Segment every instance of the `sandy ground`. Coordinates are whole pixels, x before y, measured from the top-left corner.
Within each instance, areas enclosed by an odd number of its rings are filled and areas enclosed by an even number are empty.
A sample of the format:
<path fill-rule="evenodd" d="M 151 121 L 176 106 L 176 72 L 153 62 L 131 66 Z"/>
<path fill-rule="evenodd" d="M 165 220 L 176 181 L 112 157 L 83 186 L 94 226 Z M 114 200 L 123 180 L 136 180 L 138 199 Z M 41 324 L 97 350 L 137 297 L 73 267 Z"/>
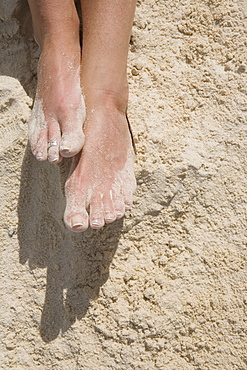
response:
<path fill-rule="evenodd" d="M 246 264 L 247 242 L 246 212 L 247 201 L 247 3 L 243 0 L 138 0 L 138 4 L 130 47 L 129 62 L 130 101 L 129 113 L 137 143 L 136 175 L 138 182 L 134 208 L 123 220 L 107 226 L 101 231 L 90 231 L 77 235 L 65 229 L 62 222 L 64 206 L 63 188 L 70 162 L 66 161 L 58 166 L 36 162 L 27 145 L 27 121 L 35 88 L 38 50 L 33 40 L 29 14 L 25 5 L 15 0 L 2 0 L 0 4 L 1 57 L 0 62 L 0 196 L 1 202 L 0 279 L 0 369 L 63 369 L 208 370 L 247 370 L 247 268 Z"/>

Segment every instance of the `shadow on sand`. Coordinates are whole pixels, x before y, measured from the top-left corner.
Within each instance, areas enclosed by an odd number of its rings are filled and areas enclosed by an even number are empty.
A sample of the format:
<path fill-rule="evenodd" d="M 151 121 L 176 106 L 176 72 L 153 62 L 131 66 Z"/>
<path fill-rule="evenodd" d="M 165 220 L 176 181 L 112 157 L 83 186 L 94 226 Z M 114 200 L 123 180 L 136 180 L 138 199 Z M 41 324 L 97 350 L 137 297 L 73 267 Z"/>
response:
<path fill-rule="evenodd" d="M 107 280 L 109 273 L 109 267 L 119 242 L 123 223 L 121 220 L 107 226 L 102 230 L 76 234 L 67 230 L 63 224 L 62 218 L 65 204 L 63 193 L 63 187 L 69 170 L 70 160 L 66 160 L 58 166 L 52 165 L 47 162 L 38 162 L 27 147 L 22 167 L 20 191 L 18 207 L 18 216 L 19 220 L 18 235 L 20 250 L 20 264 L 28 263 L 31 269 L 47 267 L 47 276 L 46 293 L 40 328 L 41 337 L 46 342 L 52 341 L 59 335 L 60 331 L 65 332 L 77 319 L 81 319 L 86 313 L 92 299 L 98 297 L 99 289 Z"/>
<path fill-rule="evenodd" d="M 106 282 L 109 274 L 109 267 L 117 247 L 123 224 L 122 220 L 106 226 L 102 231 L 93 231 L 77 234 L 71 232 L 66 229 L 62 221 L 65 204 L 63 192 L 63 187 L 69 171 L 70 161 L 65 159 L 59 166 L 52 165 L 47 162 L 38 162 L 27 147 L 22 167 L 18 211 L 19 224 L 18 229 L 18 236 L 20 248 L 20 264 L 28 263 L 31 269 L 40 268 L 47 268 L 47 276 L 46 293 L 40 327 L 41 338 L 46 342 L 52 341 L 59 335 L 60 331 L 64 332 L 78 319 L 82 318 L 86 313 L 91 301 L 98 296 L 100 287 Z M 29 96 L 33 98 L 35 93 L 39 50 L 34 40 L 30 13 L 27 0 L 19 0 L 11 19 L 2 24 L 4 41 L 1 51 L 0 74 L 18 79 Z M 10 30 L 15 27 L 16 20 L 20 28 L 13 34 Z"/>

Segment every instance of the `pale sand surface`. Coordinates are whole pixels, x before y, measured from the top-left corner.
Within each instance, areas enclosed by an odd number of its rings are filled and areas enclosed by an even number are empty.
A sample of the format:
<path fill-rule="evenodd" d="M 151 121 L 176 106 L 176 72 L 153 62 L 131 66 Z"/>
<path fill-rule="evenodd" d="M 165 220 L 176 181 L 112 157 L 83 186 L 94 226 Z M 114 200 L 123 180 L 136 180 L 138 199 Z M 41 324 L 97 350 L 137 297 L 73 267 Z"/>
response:
<path fill-rule="evenodd" d="M 0 7 L 0 53 L 0 160 L 1 164 L 0 197 L 1 201 L 0 278 L 0 369 L 60 369 L 211 370 L 247 370 L 247 268 L 246 264 L 247 244 L 247 26 L 247 8 L 245 0 L 138 1 L 129 57 L 130 102 L 129 115 L 137 141 L 136 172 L 138 183 L 134 207 L 124 220 L 107 226 L 103 230 L 76 235 L 65 229 L 62 222 L 64 206 L 63 187 L 69 164 L 68 160 L 58 167 L 47 163 L 38 163 L 27 148 L 27 123 L 36 81 L 35 75 L 38 51 L 32 39 L 28 15 L 22 10 L 16 10 L 17 0 L 2 0 Z"/>

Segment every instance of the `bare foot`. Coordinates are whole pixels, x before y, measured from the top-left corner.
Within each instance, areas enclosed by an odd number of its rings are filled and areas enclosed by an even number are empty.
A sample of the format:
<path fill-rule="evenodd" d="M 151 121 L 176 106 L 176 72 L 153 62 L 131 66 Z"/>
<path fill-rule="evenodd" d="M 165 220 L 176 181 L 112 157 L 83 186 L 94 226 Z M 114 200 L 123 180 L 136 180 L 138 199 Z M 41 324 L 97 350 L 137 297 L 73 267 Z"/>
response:
<path fill-rule="evenodd" d="M 77 232 L 85 231 L 90 226 L 95 229 L 103 227 L 105 223 L 110 223 L 123 216 L 125 211 L 131 207 L 132 203 L 132 195 L 136 186 L 136 182 L 134 174 L 134 155 L 131 137 L 128 126 L 125 114 L 119 111 L 116 107 L 112 106 L 102 105 L 98 107 L 92 105 L 87 107 L 87 118 L 84 127 L 86 138 L 85 144 L 81 153 L 74 158 L 71 173 L 66 183 L 65 189 L 67 202 L 64 218 L 66 226 L 71 230 Z"/>
<path fill-rule="evenodd" d="M 82 126 L 85 119 L 85 106 L 80 87 L 80 48 L 79 44 L 67 43 L 63 40 L 55 40 L 55 43 L 49 42 L 43 46 L 38 68 L 38 83 L 36 96 L 31 116 L 29 122 L 29 139 L 32 151 L 36 158 L 42 161 L 47 159 L 51 162 L 57 163 L 61 160 L 61 156 L 66 157 L 71 157 L 80 151 L 84 142 L 84 135 L 82 130 Z M 49 148 L 48 143 L 56 144 Z"/>

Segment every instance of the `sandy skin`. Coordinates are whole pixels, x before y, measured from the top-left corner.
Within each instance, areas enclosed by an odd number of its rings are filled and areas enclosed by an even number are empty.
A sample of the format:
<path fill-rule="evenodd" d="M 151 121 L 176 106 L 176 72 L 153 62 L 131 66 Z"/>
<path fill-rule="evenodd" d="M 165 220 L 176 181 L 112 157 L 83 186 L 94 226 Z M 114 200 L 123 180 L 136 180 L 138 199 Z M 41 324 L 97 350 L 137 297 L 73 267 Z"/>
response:
<path fill-rule="evenodd" d="M 134 174 L 134 153 L 130 133 L 125 115 L 115 109 L 105 108 L 100 109 L 90 110 L 88 113 L 85 125 L 85 130 L 86 140 L 82 152 L 75 157 L 71 172 L 65 187 L 66 193 L 67 204 L 64 217 L 65 224 L 71 231 L 80 232 L 85 230 L 90 226 L 95 229 L 101 228 L 106 223 L 110 223 L 123 216 L 126 210 L 130 209 L 132 204 L 132 195 L 136 186 L 136 182 Z"/>
<path fill-rule="evenodd" d="M 134 173 L 134 153 L 126 115 L 128 101 L 127 64 L 128 47 L 136 3 L 135 0 L 118 0 L 113 3 L 109 0 L 81 1 L 83 18 L 82 23 L 83 46 L 80 50 L 78 16 L 73 1 L 59 2 L 59 7 L 47 0 L 29 1 L 33 19 L 36 40 L 42 49 L 39 63 L 37 92 L 31 117 L 29 121 L 29 135 L 32 151 L 38 160 L 47 160 L 57 164 L 62 158 L 75 156 L 70 174 L 66 184 L 66 197 L 67 203 L 64 218 L 65 224 L 70 230 L 78 232 L 86 230 L 89 225 L 93 228 L 100 228 L 105 224 L 123 216 L 126 209 L 131 207 L 133 194 L 136 184 Z M 54 145 L 50 146 L 51 141 Z"/>
<path fill-rule="evenodd" d="M 82 148 L 84 141 L 84 136 L 82 128 L 85 117 L 85 106 L 80 87 L 80 57 L 79 50 L 68 51 L 64 52 L 61 46 L 53 48 L 49 45 L 49 47 L 43 49 L 39 62 L 38 73 L 38 83 L 36 96 L 31 116 L 29 122 L 29 139 L 32 151 L 36 158 L 41 161 L 48 159 L 50 162 L 57 163 L 64 157 L 71 157 L 78 153 Z M 48 143 L 53 142 L 58 144 L 49 148 Z"/>

